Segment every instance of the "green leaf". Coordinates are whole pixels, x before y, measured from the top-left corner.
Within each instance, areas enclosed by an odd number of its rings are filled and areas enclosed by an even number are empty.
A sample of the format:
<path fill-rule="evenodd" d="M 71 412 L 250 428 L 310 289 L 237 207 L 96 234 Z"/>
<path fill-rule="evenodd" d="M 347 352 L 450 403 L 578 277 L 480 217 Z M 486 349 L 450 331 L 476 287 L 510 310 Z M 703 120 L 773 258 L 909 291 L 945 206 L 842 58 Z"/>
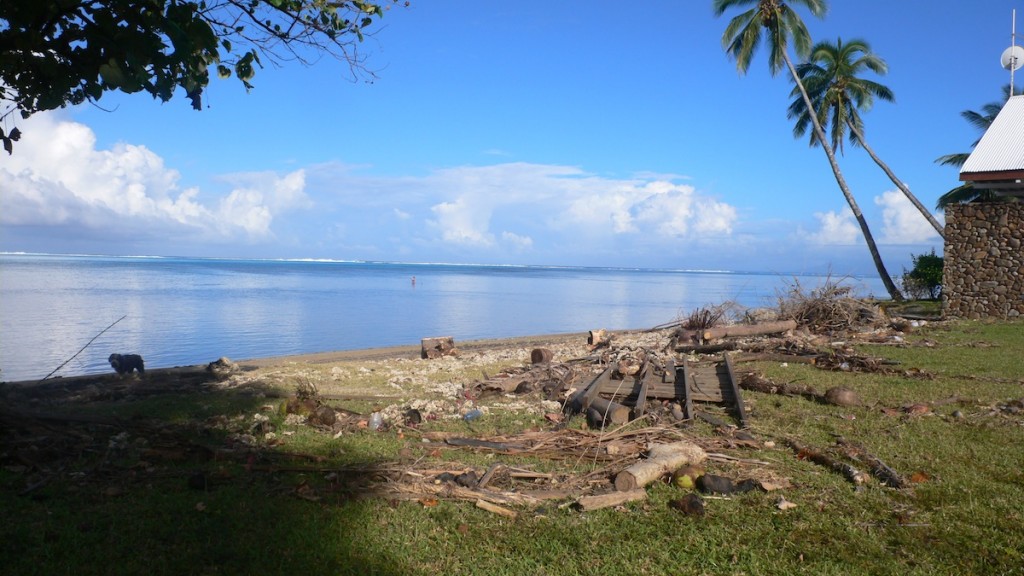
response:
<path fill-rule="evenodd" d="M 101 65 L 98 72 L 102 80 L 107 84 L 114 88 L 122 88 L 126 82 L 126 78 L 118 63 L 112 58 L 106 63 Z"/>
<path fill-rule="evenodd" d="M 226 66 L 222 65 L 217 66 L 218 77 L 222 79 L 229 78 L 232 74 L 230 69 Z"/>

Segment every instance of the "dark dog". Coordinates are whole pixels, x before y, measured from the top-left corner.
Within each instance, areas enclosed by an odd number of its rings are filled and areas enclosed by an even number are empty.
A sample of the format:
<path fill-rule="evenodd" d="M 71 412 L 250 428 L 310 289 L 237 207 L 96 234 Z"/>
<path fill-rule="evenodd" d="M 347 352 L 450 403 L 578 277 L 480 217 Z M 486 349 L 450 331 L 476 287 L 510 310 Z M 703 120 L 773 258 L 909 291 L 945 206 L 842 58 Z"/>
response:
<path fill-rule="evenodd" d="M 122 376 L 130 373 L 135 369 L 141 376 L 145 374 L 144 363 L 143 359 L 140 355 L 134 354 L 120 354 L 114 353 L 109 356 L 108 361 L 117 373 Z"/>

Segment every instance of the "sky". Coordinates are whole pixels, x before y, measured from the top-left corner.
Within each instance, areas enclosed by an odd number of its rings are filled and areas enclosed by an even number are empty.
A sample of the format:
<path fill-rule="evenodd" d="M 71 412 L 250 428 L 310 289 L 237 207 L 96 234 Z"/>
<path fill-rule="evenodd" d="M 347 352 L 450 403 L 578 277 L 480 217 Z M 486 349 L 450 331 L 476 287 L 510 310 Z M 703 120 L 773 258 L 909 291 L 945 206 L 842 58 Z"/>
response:
<path fill-rule="evenodd" d="M 360 48 L 375 78 L 354 81 L 346 64 L 324 57 L 308 67 L 291 61 L 258 69 L 248 94 L 236 79 L 210 81 L 203 111 L 194 111 L 182 93 L 163 104 L 143 94 L 106 93 L 101 101 L 11 121 L 24 133 L 12 156 L 0 157 L 0 252 L 311 259 L 704 269 L 778 273 L 875 274 L 870 255 L 822 150 L 794 137 L 786 113 L 792 85 L 785 72 L 771 77 L 763 48 L 743 76 L 721 47 L 722 32 L 737 10 L 715 18 L 710 1 L 652 0 L 630 3 L 595 0 L 484 2 L 477 0 L 412 0 L 410 7 L 392 7 Z M 868 76 L 894 90 L 895 103 L 879 102 L 863 115 L 869 144 L 928 208 L 959 182 L 957 169 L 935 163 L 944 154 L 968 151 L 981 134 L 959 115 L 998 100 L 1011 75 L 998 62 L 1011 40 L 1011 17 L 1020 0 L 833 0 L 823 21 L 801 12 L 814 41 L 863 38 L 890 66 L 886 76 Z M 911 255 L 943 250 L 939 237 L 862 149 L 847 146 L 838 163 L 894 277 L 911 267 Z"/>

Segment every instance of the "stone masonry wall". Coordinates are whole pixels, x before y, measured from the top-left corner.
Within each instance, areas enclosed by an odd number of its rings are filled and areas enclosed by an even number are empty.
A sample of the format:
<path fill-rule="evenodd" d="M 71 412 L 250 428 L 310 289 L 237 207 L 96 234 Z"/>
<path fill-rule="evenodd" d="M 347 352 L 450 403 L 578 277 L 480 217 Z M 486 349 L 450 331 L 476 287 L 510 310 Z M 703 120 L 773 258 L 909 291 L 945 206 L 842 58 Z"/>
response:
<path fill-rule="evenodd" d="M 1024 316 L 1024 202 L 1007 203 L 986 203 L 953 205 L 946 208 L 943 292 L 943 310 L 945 316 L 955 318 L 1015 318 Z"/>

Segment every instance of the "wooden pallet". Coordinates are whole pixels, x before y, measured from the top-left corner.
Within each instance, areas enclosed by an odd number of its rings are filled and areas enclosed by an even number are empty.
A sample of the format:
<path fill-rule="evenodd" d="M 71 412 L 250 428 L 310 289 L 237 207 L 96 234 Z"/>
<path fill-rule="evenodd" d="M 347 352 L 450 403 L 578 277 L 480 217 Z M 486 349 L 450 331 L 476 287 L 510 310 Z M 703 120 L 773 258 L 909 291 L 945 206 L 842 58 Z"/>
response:
<path fill-rule="evenodd" d="M 610 402 L 613 409 L 620 405 L 631 408 L 630 418 L 635 419 L 644 415 L 649 400 L 662 400 L 677 401 L 682 405 L 684 417 L 690 419 L 695 417 L 694 403 L 708 403 L 725 404 L 731 408 L 742 428 L 747 426 L 746 416 L 731 354 L 725 353 L 720 361 L 692 363 L 684 360 L 682 364 L 677 366 L 671 360 L 665 366 L 652 362 L 645 362 L 637 376 L 624 379 L 615 379 L 611 368 L 606 369 L 572 398 L 571 403 L 576 411 L 584 411 L 599 399 Z M 602 407 L 609 406 L 601 402 Z"/>

